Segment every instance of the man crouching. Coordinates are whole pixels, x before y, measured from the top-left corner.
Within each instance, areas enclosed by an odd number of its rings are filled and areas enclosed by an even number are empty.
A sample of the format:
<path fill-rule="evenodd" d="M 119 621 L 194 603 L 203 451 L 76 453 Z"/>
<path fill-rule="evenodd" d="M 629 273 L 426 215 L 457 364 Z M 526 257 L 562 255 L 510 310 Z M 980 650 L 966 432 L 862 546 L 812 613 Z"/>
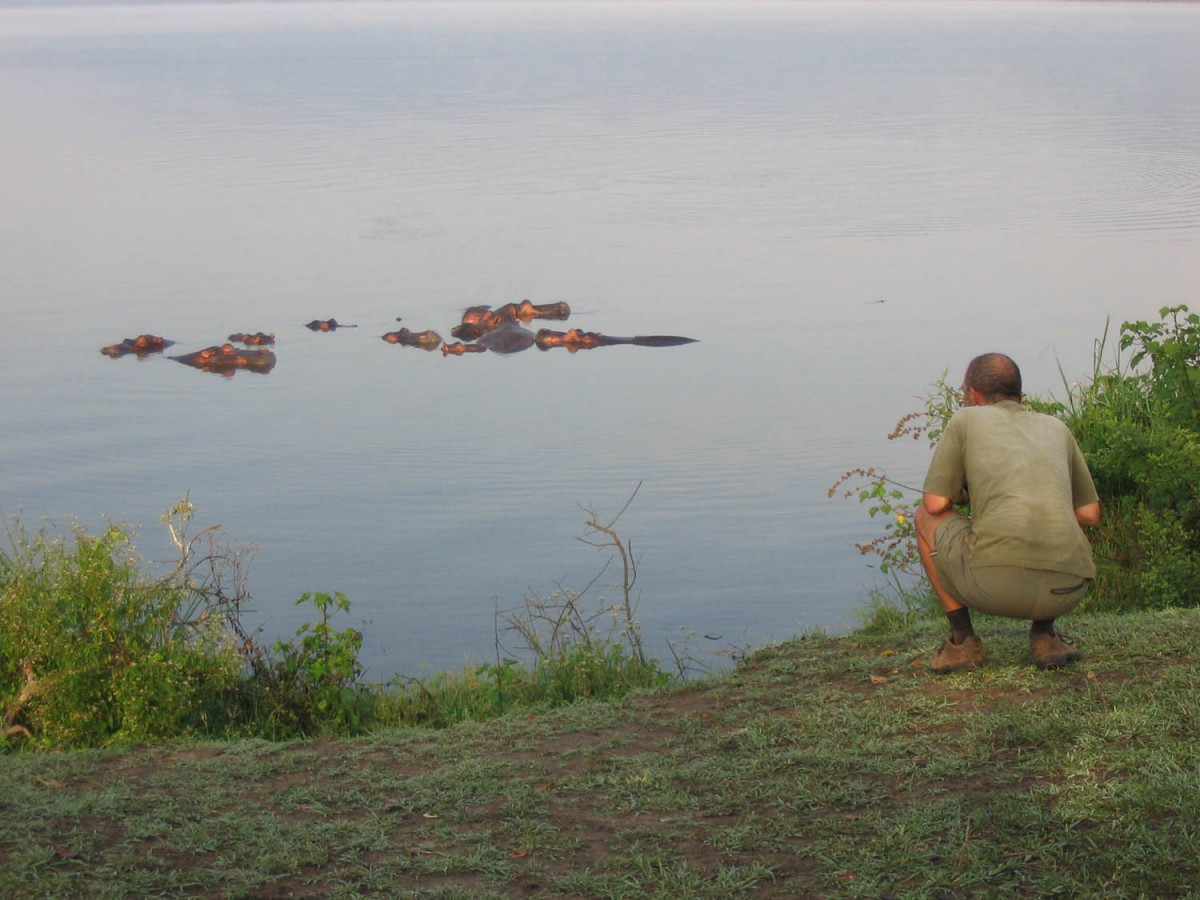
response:
<path fill-rule="evenodd" d="M 915 511 L 918 548 L 924 569 L 949 622 L 951 633 L 946 643 L 932 655 L 931 669 L 938 673 L 974 669 L 983 663 L 983 644 L 973 629 L 970 610 L 1031 621 L 1030 650 L 1039 668 L 1059 667 L 1080 658 L 1080 651 L 1055 633 L 1054 620 L 1078 606 L 1096 575 L 1091 547 L 1081 527 L 1099 523 L 1100 500 L 1079 447 L 1064 422 L 1021 407 L 1021 374 L 1014 360 L 1002 354 L 988 353 L 971 360 L 962 384 L 963 407 L 952 416 L 935 449 L 923 487 L 923 504 Z M 952 507 L 969 499 L 971 517 L 963 515 Z"/>

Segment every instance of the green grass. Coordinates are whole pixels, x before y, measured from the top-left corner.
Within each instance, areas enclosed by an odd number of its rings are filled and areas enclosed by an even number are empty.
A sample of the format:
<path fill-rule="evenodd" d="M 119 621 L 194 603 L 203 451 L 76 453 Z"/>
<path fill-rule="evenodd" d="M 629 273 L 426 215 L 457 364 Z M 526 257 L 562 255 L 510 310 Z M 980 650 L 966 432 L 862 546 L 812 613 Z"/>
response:
<path fill-rule="evenodd" d="M 405 728 L 357 738 L 276 744 L 260 741 L 179 744 L 0 756 L 0 895 L 7 897 L 322 896 L 506 897 L 539 894 L 584 897 L 828 896 L 833 897 L 1188 897 L 1200 881 L 1200 646 L 1200 610 L 1115 615 L 1074 615 L 1061 624 L 1087 652 L 1081 663 L 1062 671 L 1040 672 L 1029 661 L 1022 623 L 982 620 L 988 664 L 977 672 L 934 677 L 924 664 L 943 626 L 919 621 L 893 632 L 807 637 L 759 651 L 728 675 L 613 702 L 591 701 L 435 731 Z"/>

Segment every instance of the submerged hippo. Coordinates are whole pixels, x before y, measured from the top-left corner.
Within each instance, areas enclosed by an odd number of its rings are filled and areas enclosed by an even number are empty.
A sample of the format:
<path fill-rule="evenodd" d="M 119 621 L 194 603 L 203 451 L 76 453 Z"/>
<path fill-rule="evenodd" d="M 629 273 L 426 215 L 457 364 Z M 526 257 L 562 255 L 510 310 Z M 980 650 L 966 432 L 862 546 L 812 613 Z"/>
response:
<path fill-rule="evenodd" d="M 460 323 L 451 330 L 451 335 L 465 341 L 471 341 L 506 324 L 527 321 L 535 318 L 550 319 L 567 319 L 570 315 L 570 306 L 565 302 L 537 305 L 526 299 L 519 304 L 509 303 L 494 310 L 487 306 L 472 306 L 465 310 Z"/>
<path fill-rule="evenodd" d="M 461 323 L 451 329 L 451 335 L 461 340 L 468 341 L 474 340 L 506 323 L 517 321 L 514 317 L 486 306 L 473 306 L 464 311 Z"/>
<path fill-rule="evenodd" d="M 174 343 L 160 336 L 149 334 L 143 334 L 133 338 L 127 338 L 118 343 L 101 348 L 101 354 L 114 358 L 118 358 L 131 353 L 135 354 L 140 358 L 144 358 L 150 354 L 160 352 Z"/>
<path fill-rule="evenodd" d="M 542 329 L 537 332 L 535 339 L 538 347 L 544 350 L 556 347 L 565 347 L 571 352 L 603 346 L 623 344 L 660 347 L 681 345 L 696 342 L 696 339 L 669 335 L 659 335 L 624 337 L 616 337 L 572 328 L 565 332 Z"/>
<path fill-rule="evenodd" d="M 335 319 L 332 318 L 327 320 L 313 320 L 306 324 L 306 327 L 314 331 L 320 331 L 325 332 L 334 331 L 339 328 L 348 328 L 357 327 L 357 325 L 351 325 L 340 323 Z"/>
<path fill-rule="evenodd" d="M 516 353 L 527 349 L 534 345 L 536 336 L 533 332 L 513 322 L 508 322 L 480 336 L 475 343 L 493 352 L 504 354 Z"/>
<path fill-rule="evenodd" d="M 460 341 L 451 344 L 443 343 L 441 348 L 443 356 L 454 355 L 463 355 L 469 353 L 477 353 L 484 352 L 486 348 L 477 344 L 464 343 Z"/>
<path fill-rule="evenodd" d="M 570 306 L 565 302 L 537 305 L 525 298 L 520 304 L 510 303 L 500 308 L 497 312 L 521 321 L 528 321 L 534 318 L 564 320 L 570 317 Z"/>
<path fill-rule="evenodd" d="M 413 332 L 405 326 L 396 331 L 389 332 L 382 335 L 382 339 L 389 343 L 417 347 L 428 350 L 435 350 L 442 342 L 442 338 L 438 333 L 432 330 L 426 330 L 422 332 Z"/>
<path fill-rule="evenodd" d="M 244 369 L 265 374 L 271 371 L 276 363 L 276 355 L 270 350 L 265 348 L 255 349 L 239 349 L 228 343 L 211 346 L 193 353 L 172 357 L 175 360 L 198 369 L 231 375 L 238 370 Z"/>
<path fill-rule="evenodd" d="M 443 355 L 457 355 L 490 351 L 502 354 L 510 354 L 520 352 L 533 346 L 535 342 L 535 333 L 522 327 L 515 322 L 509 322 L 482 335 L 473 343 L 442 344 Z"/>
<path fill-rule="evenodd" d="M 231 342 L 238 342 L 253 346 L 272 345 L 276 342 L 274 333 L 267 334 L 260 331 L 252 334 L 248 333 L 237 333 L 229 335 L 227 340 Z"/>

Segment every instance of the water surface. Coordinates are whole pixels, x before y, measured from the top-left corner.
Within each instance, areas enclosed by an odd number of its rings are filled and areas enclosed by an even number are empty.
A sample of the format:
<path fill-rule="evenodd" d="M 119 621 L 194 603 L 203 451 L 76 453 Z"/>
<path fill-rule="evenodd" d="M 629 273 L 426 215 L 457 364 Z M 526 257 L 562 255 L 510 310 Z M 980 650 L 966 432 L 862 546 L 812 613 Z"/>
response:
<path fill-rule="evenodd" d="M 1013 354 L 1035 393 L 1087 374 L 1104 321 L 1152 317 L 1163 304 L 1192 301 L 1200 265 L 1200 6 L 1150 3 L 346 3 L 0 7 L 0 302 L 4 305 L 0 510 L 29 522 L 73 516 L 95 526 L 107 515 L 140 526 L 139 546 L 156 561 L 170 557 L 158 517 L 188 491 L 202 524 L 219 523 L 234 542 L 259 545 L 249 585 L 267 634 L 290 634 L 302 618 L 292 601 L 304 591 L 343 590 L 368 626 L 365 656 L 374 677 L 492 657 L 494 607 L 588 582 L 607 557 L 576 541 L 589 505 L 610 516 L 642 485 L 619 527 L 639 558 L 640 623 L 656 647 L 690 629 L 700 653 L 848 623 L 876 576 L 851 545 L 878 533 L 858 505 L 826 498 L 826 488 L 850 465 L 886 464 L 899 479 L 918 484 L 929 452 L 884 437 L 931 381 L 986 349 Z M 671 333 L 700 339 L 687 346 L 451 357 L 385 344 L 379 336 L 402 325 L 447 333 L 466 305 L 569 301 L 572 326 L 619 335 Z M 210 376 L 162 358 L 106 360 L 99 347 L 147 331 L 173 339 L 180 354 L 253 330 L 276 332 L 279 363 L 269 375 Z M 302 323 L 328 316 L 360 327 L 313 334 Z"/>

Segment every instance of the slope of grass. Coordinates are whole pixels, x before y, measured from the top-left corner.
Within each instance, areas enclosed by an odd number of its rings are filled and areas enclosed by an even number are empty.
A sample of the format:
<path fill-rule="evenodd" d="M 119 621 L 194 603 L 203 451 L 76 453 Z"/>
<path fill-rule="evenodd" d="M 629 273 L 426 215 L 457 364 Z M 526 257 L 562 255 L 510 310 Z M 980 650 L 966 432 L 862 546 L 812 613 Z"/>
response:
<path fill-rule="evenodd" d="M 1042 673 L 1029 662 L 1022 623 L 983 621 L 988 664 L 977 672 L 934 677 L 925 664 L 942 631 L 933 623 L 886 635 L 807 637 L 762 650 L 726 676 L 617 703 L 590 703 L 438 731 L 405 730 L 340 741 L 176 745 L 0 757 L 0 895 L 8 897 L 289 896 L 505 897 L 540 893 L 576 897 L 783 896 L 946 897 L 1027 896 L 1182 897 L 1200 883 L 1200 652 L 1200 612 L 1191 610 L 1118 616 L 1078 615 L 1062 623 L 1087 654 L 1072 668 Z"/>

